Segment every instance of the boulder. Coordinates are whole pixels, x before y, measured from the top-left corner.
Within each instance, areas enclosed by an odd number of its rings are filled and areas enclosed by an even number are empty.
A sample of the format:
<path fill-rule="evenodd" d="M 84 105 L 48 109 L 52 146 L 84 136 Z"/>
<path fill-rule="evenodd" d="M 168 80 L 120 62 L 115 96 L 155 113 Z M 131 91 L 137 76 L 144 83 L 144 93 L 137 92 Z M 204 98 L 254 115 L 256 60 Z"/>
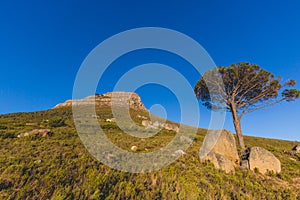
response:
<path fill-rule="evenodd" d="M 152 127 L 150 128 L 158 129 L 164 126 L 164 124 L 159 122 L 160 121 L 156 121 L 152 123 Z"/>
<path fill-rule="evenodd" d="M 115 124 L 116 120 L 115 118 L 109 118 L 111 119 L 106 119 L 106 122 L 110 122 L 110 123 L 114 122 Z"/>
<path fill-rule="evenodd" d="M 233 172 L 234 174 L 235 170 L 234 165 L 231 160 L 230 160 L 224 156 L 217 153 L 211 152 L 206 155 L 206 156 L 201 159 L 203 161 L 208 161 L 212 162 L 217 169 L 219 169 L 223 170 L 227 173 Z"/>
<path fill-rule="evenodd" d="M 25 137 L 33 135 L 38 135 L 42 137 L 50 136 L 51 134 L 51 133 L 50 129 L 35 129 L 29 132 L 22 133 L 17 136 L 18 138 L 23 137 Z"/>
<path fill-rule="evenodd" d="M 294 158 L 289 158 L 289 160 L 294 161 L 298 161 Z"/>
<path fill-rule="evenodd" d="M 249 166 L 250 170 L 254 170 L 256 168 L 262 173 L 264 174 L 268 172 L 269 171 L 273 171 L 277 173 L 281 172 L 281 164 L 280 162 L 272 153 L 265 149 L 261 147 L 252 147 L 248 150 L 250 150 L 248 159 L 249 163 Z"/>
<path fill-rule="evenodd" d="M 300 145 L 299 144 L 295 146 L 294 146 L 292 150 L 296 152 L 296 153 L 300 153 Z"/>
<path fill-rule="evenodd" d="M 183 150 L 179 149 L 180 150 L 176 150 L 172 155 L 173 156 L 181 156 L 185 154 L 186 154 Z"/>
<path fill-rule="evenodd" d="M 151 125 L 151 121 L 147 120 L 142 120 L 142 126 L 147 127 L 150 125 Z"/>
<path fill-rule="evenodd" d="M 193 138 L 192 140 L 190 137 L 182 135 L 181 137 L 180 135 L 180 140 L 181 142 L 185 142 L 189 143 L 193 142 Z"/>
<path fill-rule="evenodd" d="M 179 131 L 179 127 L 178 126 L 174 124 L 170 124 L 166 123 L 165 125 L 164 123 L 164 129 L 174 131 L 178 133 Z"/>
<path fill-rule="evenodd" d="M 199 153 L 200 158 L 205 157 L 208 153 L 212 152 L 221 155 L 225 157 L 229 160 L 235 165 L 238 165 L 240 161 L 236 145 L 236 141 L 234 135 L 230 132 L 226 130 L 223 130 L 219 131 L 209 131 L 205 138 L 202 146 L 200 150 L 200 155 Z"/>
<path fill-rule="evenodd" d="M 153 122 L 149 120 L 142 120 L 142 126 L 146 127 L 148 129 L 159 129 L 163 127 L 164 125 L 164 123 L 160 123 L 159 121 L 155 121 Z"/>
<path fill-rule="evenodd" d="M 163 128 L 167 130 L 176 131 L 174 132 L 179 132 L 179 127 L 175 124 L 164 123 L 157 121 L 151 122 L 153 121 L 147 120 L 142 120 L 142 126 L 146 127 L 148 130 L 148 128 L 155 129 L 159 129 Z"/>
<path fill-rule="evenodd" d="M 131 149 L 131 151 L 136 152 L 137 150 L 137 146 L 132 146 Z"/>

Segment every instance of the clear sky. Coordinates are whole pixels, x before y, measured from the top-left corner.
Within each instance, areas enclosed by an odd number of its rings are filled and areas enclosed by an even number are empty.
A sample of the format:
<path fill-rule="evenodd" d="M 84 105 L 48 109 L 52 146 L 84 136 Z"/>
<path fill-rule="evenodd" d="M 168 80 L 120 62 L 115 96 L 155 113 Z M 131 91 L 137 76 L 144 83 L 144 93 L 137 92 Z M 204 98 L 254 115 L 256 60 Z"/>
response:
<path fill-rule="evenodd" d="M 0 96 L 1 100 L 0 113 L 23 112 L 48 109 L 59 103 L 71 98 L 74 80 L 78 69 L 89 52 L 102 41 L 115 34 L 129 29 L 148 26 L 161 27 L 177 30 L 191 37 L 197 41 L 206 49 L 217 65 L 224 66 L 241 61 L 255 63 L 277 75 L 297 80 L 300 85 L 300 2 L 296 0 L 284 1 L 180 1 L 157 0 L 147 1 L 113 1 L 17 1 L 5 1 L 0 1 Z M 265 110 L 258 111 L 245 116 L 242 122 L 244 133 L 250 135 L 295 140 L 300 140 L 300 125 L 299 121 L 300 101 L 289 103 L 284 103 Z M 116 60 L 108 70 L 98 88 L 98 93 L 108 92 L 121 75 L 134 66 L 150 62 L 157 62 L 171 66 L 176 69 L 185 66 L 182 72 L 193 85 L 200 78 L 198 74 L 191 70 L 187 62 L 169 53 L 149 50 L 131 53 Z M 137 91 L 148 108 L 157 103 L 164 105 L 167 109 L 168 119 L 179 121 L 178 103 L 170 91 L 156 85 L 147 85 Z M 209 120 L 209 112 L 201 106 L 201 127 L 207 127 Z M 229 112 L 225 127 L 233 130 Z"/>

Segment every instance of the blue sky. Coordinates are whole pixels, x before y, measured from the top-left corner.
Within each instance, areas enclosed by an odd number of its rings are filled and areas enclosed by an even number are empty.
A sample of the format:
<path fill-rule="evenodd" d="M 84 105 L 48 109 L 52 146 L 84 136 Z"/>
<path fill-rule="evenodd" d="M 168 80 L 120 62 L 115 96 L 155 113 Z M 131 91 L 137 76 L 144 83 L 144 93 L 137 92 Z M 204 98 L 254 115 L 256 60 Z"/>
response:
<path fill-rule="evenodd" d="M 133 28 L 153 26 L 177 30 L 191 37 L 197 41 L 206 49 L 217 65 L 224 66 L 241 61 L 255 63 L 277 75 L 297 80 L 300 84 L 300 36 L 300 1 L 295 1 L 164 1 L 115 1 L 0 1 L 0 23 L 1 27 L 0 36 L 0 96 L 1 100 L 0 113 L 32 111 L 48 109 L 59 103 L 71 98 L 74 80 L 77 72 L 82 62 L 91 50 L 104 40 L 115 34 Z M 295 140 L 300 140 L 300 126 L 299 119 L 300 101 L 289 103 L 284 103 L 271 108 L 255 112 L 244 117 L 242 124 L 244 133 L 250 135 Z M 109 92 L 120 75 L 136 65 L 152 62 L 156 62 L 166 64 L 176 69 L 180 68 L 192 85 L 200 78 L 184 60 L 166 52 L 150 50 L 148 51 L 134 52 L 120 58 L 110 66 L 98 88 L 98 93 Z M 167 110 L 169 120 L 179 120 L 178 103 L 172 94 L 165 88 L 154 85 L 149 85 L 141 88 L 137 91 L 148 108 L 157 103 L 164 105 Z M 209 111 L 201 107 L 200 127 L 207 127 L 209 122 Z M 225 128 L 233 130 L 230 113 L 228 113 Z"/>

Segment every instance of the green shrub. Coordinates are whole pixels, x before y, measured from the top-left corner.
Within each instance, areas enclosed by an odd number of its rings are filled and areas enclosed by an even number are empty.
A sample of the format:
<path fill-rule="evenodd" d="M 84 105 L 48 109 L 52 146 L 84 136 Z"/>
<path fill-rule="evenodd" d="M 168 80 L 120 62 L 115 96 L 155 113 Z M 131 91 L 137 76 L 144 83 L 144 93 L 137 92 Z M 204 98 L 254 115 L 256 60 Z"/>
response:
<path fill-rule="evenodd" d="M 11 132 L 3 133 L 0 132 L 0 137 L 4 139 L 11 138 L 15 138 L 16 137 L 15 134 Z"/>
<path fill-rule="evenodd" d="M 6 130 L 7 128 L 8 127 L 4 125 L 0 125 L 0 129 L 2 130 Z"/>
<path fill-rule="evenodd" d="M 49 126 L 54 128 L 59 127 L 65 126 L 66 124 L 65 123 L 65 119 L 61 118 L 52 118 L 54 119 L 50 119 L 49 122 Z"/>

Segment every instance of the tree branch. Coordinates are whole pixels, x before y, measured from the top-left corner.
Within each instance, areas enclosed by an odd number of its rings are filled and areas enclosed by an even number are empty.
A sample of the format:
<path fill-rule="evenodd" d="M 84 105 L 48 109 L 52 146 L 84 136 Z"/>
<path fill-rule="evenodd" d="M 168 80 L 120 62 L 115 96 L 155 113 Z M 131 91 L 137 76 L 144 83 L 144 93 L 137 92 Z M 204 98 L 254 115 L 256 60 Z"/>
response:
<path fill-rule="evenodd" d="M 249 110 L 247 109 L 253 105 L 253 104 L 249 106 L 245 109 L 244 108 L 242 112 L 239 116 L 240 120 L 242 118 L 244 114 L 250 113 L 254 111 L 262 109 L 267 107 L 278 103 L 282 101 L 286 100 L 286 98 L 284 98 L 268 103 L 264 103 L 266 104 L 259 106 Z"/>

